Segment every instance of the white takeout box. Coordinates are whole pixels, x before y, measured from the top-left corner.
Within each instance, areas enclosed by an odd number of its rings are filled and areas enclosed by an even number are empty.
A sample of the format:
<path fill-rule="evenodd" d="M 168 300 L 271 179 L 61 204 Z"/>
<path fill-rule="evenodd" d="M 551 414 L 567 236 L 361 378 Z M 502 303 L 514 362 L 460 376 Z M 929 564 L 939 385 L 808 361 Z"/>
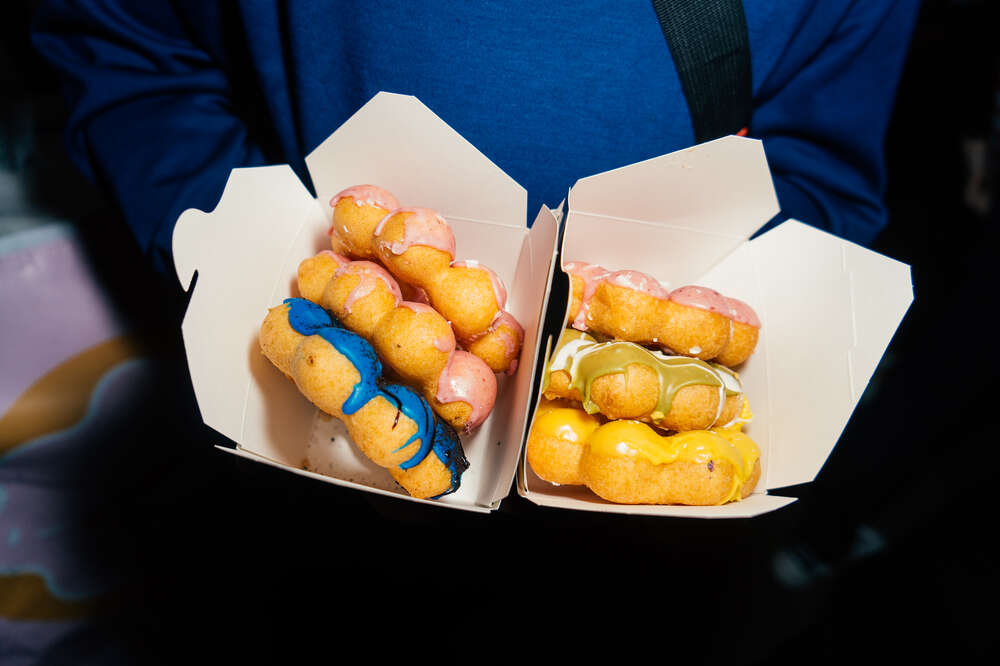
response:
<path fill-rule="evenodd" d="M 483 512 L 494 510 L 513 484 L 530 405 L 544 306 L 555 264 L 558 227 L 555 215 L 544 206 L 528 230 L 526 191 L 414 97 L 380 92 L 305 158 L 316 193 L 314 198 L 287 165 L 233 170 L 217 208 L 209 213 L 191 209 L 179 216 L 172 241 L 178 279 L 187 290 L 198 273 L 182 329 L 195 394 L 204 422 L 236 443 L 236 448 L 219 447 L 241 456 L 336 484 L 440 506 Z M 349 186 L 370 183 L 389 189 L 404 206 L 424 206 L 440 211 L 453 229 L 457 244 L 456 259 L 474 259 L 495 270 L 508 288 L 508 310 L 526 328 L 520 365 L 512 376 L 498 376 L 499 396 L 491 416 L 462 443 L 470 465 L 457 492 L 436 500 L 413 500 L 388 474 L 357 451 L 340 422 L 324 416 L 258 351 L 258 330 L 269 308 L 296 294 L 295 279 L 298 263 L 329 246 L 330 197 Z"/>
<path fill-rule="evenodd" d="M 780 210 L 760 141 L 732 136 L 579 180 L 570 190 L 560 260 L 596 263 L 610 270 L 636 269 L 660 280 L 670 290 L 687 284 L 704 285 L 753 305 L 763 324 L 756 353 L 738 369 L 754 418 L 743 430 L 760 445 L 763 475 L 754 493 L 744 500 L 716 507 L 616 505 L 602 500 L 582 486 L 555 486 L 539 479 L 522 458 L 517 477 L 519 494 L 540 505 L 572 509 L 679 517 L 749 517 L 769 512 L 793 502 L 795 498 L 767 494 L 769 490 L 813 481 L 831 452 L 913 298 L 909 266 L 791 219 L 752 240 L 747 239 Z M 568 310 L 569 302 L 551 302 L 548 307 Z"/>

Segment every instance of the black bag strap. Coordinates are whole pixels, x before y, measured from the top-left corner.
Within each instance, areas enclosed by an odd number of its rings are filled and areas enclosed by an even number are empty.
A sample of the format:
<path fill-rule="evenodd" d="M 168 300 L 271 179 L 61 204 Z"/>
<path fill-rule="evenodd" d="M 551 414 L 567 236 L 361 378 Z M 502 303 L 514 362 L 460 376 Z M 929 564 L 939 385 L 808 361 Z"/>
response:
<path fill-rule="evenodd" d="M 697 143 L 736 133 L 743 133 L 749 125 L 752 109 L 752 72 L 745 14 L 741 0 L 651 0 L 677 69 L 692 119 Z"/>

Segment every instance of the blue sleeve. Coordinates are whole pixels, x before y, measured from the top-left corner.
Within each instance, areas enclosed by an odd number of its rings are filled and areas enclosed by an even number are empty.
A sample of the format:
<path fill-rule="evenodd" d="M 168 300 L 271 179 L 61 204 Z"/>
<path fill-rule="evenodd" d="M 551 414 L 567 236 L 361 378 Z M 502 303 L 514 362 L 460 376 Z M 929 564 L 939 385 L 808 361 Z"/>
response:
<path fill-rule="evenodd" d="M 33 45 L 62 77 L 70 113 L 67 125 L 67 143 L 71 158 L 93 180 L 102 186 L 121 210 L 144 251 L 159 271 L 172 272 L 171 243 L 173 226 L 179 213 L 191 206 L 211 211 L 216 205 L 232 168 L 266 163 L 261 149 L 251 141 L 246 124 L 233 109 L 230 83 L 224 68 L 172 9 L 173 3 L 123 0 L 99 2 L 45 1 L 35 16 Z"/>
<path fill-rule="evenodd" d="M 869 245 L 888 222 L 884 198 L 886 178 L 884 143 L 898 84 L 919 8 L 918 0 L 859 0 L 849 3 L 819 4 L 802 20 L 778 64 L 756 90 L 750 134 L 763 140 L 782 212 L 767 228 L 789 216 L 863 245 Z"/>

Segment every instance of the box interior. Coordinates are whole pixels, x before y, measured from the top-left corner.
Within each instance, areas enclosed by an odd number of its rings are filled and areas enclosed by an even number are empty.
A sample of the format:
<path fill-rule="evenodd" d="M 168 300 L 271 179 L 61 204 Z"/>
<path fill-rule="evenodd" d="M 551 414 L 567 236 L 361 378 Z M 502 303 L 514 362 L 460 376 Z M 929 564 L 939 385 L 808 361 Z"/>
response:
<path fill-rule="evenodd" d="M 380 93 L 306 157 L 315 197 L 287 165 L 234 170 L 215 211 L 184 211 L 174 233 L 175 264 L 181 285 L 194 289 L 182 327 L 195 394 L 205 422 L 237 444 L 230 452 L 324 481 L 435 505 L 484 512 L 497 508 L 516 475 L 518 492 L 535 503 L 564 508 L 665 516 L 730 517 L 759 515 L 795 500 L 766 492 L 814 479 L 841 433 L 913 297 L 909 267 L 793 220 L 749 241 L 748 237 L 777 212 L 778 205 L 760 141 L 729 137 L 580 180 L 569 192 L 569 208 L 561 234 L 561 262 L 578 260 L 651 274 L 669 288 L 700 283 L 754 305 L 764 324 L 757 353 L 739 369 L 755 418 L 745 431 L 761 445 L 764 477 L 751 498 L 721 507 L 634 507 L 605 503 L 585 489 L 553 486 L 535 477 L 523 460 L 523 444 L 537 400 L 538 372 L 549 353 L 540 354 L 543 327 L 568 309 L 565 288 L 551 299 L 560 235 L 560 211 L 540 210 L 528 229 L 525 191 L 414 97 Z M 404 206 L 427 206 L 441 212 L 455 231 L 458 259 L 475 259 L 495 270 L 508 287 L 508 310 L 526 327 L 519 371 L 500 379 L 501 391 L 490 419 L 462 443 L 471 464 L 459 491 L 440 500 L 413 500 L 383 471 L 358 453 L 339 423 L 321 414 L 259 353 L 256 334 L 267 310 L 295 293 L 298 262 L 328 247 L 329 197 L 348 186 L 375 183 L 392 191 Z"/>
<path fill-rule="evenodd" d="M 413 97 L 381 93 L 306 158 L 317 196 L 313 197 L 287 166 L 233 170 L 219 205 L 210 213 L 188 210 L 178 220 L 174 246 L 178 277 L 186 288 L 198 274 L 183 329 L 197 399 L 205 422 L 236 443 L 239 454 L 330 482 L 435 505 L 479 511 L 494 509 L 511 487 L 526 422 L 545 300 L 554 267 L 558 227 L 553 211 L 542 208 L 530 229 L 526 225 L 526 192 Z M 330 197 L 344 188 L 361 183 L 377 184 L 393 192 L 404 206 L 427 206 L 440 212 L 451 225 L 457 242 L 456 259 L 474 259 L 494 270 L 508 287 L 507 309 L 526 329 L 521 362 L 513 376 L 498 375 L 499 395 L 490 417 L 475 432 L 461 439 L 470 465 L 459 490 L 438 500 L 416 500 L 405 493 L 386 472 L 357 452 L 340 423 L 320 413 L 258 352 L 257 331 L 268 309 L 297 294 L 294 280 L 299 262 L 329 246 Z"/>
<path fill-rule="evenodd" d="M 792 219 L 752 240 L 746 240 L 779 211 L 760 141 L 729 137 L 579 181 L 571 191 L 559 263 L 582 261 L 599 264 L 610 270 L 636 269 L 655 277 L 669 290 L 688 284 L 704 285 L 753 305 L 763 323 L 756 353 L 738 369 L 754 418 L 743 430 L 760 445 L 763 476 L 751 498 L 722 507 L 632 507 L 607 503 L 585 489 L 555 486 L 539 479 L 522 459 L 519 475 L 519 493 L 537 503 L 565 508 L 670 516 L 752 516 L 779 508 L 795 499 L 768 496 L 766 491 L 812 481 L 831 452 L 913 297 L 909 267 Z M 569 305 L 567 296 L 549 305 L 565 315 Z"/>

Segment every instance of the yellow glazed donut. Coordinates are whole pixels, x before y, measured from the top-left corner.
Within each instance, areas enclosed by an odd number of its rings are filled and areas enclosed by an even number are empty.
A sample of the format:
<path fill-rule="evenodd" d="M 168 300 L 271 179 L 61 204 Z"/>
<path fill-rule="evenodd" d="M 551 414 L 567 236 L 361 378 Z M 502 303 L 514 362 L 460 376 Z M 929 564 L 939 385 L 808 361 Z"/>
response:
<path fill-rule="evenodd" d="M 737 421 L 745 399 L 739 378 L 735 372 L 723 366 L 683 356 L 669 356 L 630 342 L 614 341 L 599 343 L 592 336 L 574 329 L 564 329 L 543 377 L 542 393 L 548 399 L 567 398 L 580 403 L 587 412 L 601 414 L 610 419 L 633 419 L 651 423 L 662 429 L 677 431 L 697 430 L 731 425 Z"/>
<path fill-rule="evenodd" d="M 507 295 L 506 288 L 494 271 L 474 261 L 455 261 L 456 244 L 453 233 L 441 215 L 431 209 L 420 207 L 396 207 L 383 214 L 385 207 L 396 200 L 391 194 L 380 188 L 368 185 L 348 188 L 332 198 L 333 216 L 330 231 L 332 246 L 355 259 L 372 259 L 382 263 L 404 287 L 416 290 L 450 323 L 460 344 L 486 362 L 494 372 L 512 373 L 516 367 L 523 338 L 523 328 L 505 309 Z"/>
<path fill-rule="evenodd" d="M 736 426 L 662 435 L 646 424 L 632 420 L 606 420 L 560 401 L 542 401 L 536 413 L 526 446 L 526 458 L 534 473 L 547 482 L 565 485 L 584 485 L 604 500 L 622 504 L 660 504 L 717 505 L 742 499 L 751 494 L 761 475 L 759 447 Z"/>
<path fill-rule="evenodd" d="M 580 464 L 584 450 L 591 435 L 606 421 L 598 415 L 591 415 L 569 401 L 555 400 L 543 400 L 536 413 L 527 441 L 525 453 L 529 466 L 543 480 L 560 485 L 585 485 Z"/>
<path fill-rule="evenodd" d="M 564 267 L 571 280 L 570 324 L 580 331 L 590 331 L 611 338 L 659 348 L 673 354 L 714 361 L 729 367 L 740 365 L 752 354 L 756 346 L 761 323 L 753 309 L 741 300 L 726 297 L 711 288 L 690 285 L 667 291 L 656 279 L 636 271 L 609 271 L 597 265 L 570 261 Z"/>
<path fill-rule="evenodd" d="M 457 347 L 453 331 L 446 320 L 429 305 L 402 300 L 401 292 L 394 278 L 379 264 L 369 261 L 350 261 L 340 255 L 328 251 L 302 261 L 298 270 L 299 293 L 330 311 L 344 327 L 368 341 L 385 364 L 402 381 L 416 388 L 436 413 L 458 430 L 467 432 L 477 427 L 487 418 L 496 400 L 497 388 L 496 376 L 483 360 Z"/>
<path fill-rule="evenodd" d="M 749 305 L 705 287 L 691 285 L 669 291 L 653 277 L 632 270 L 610 271 L 593 263 L 569 262 L 564 268 L 570 278 L 570 304 L 567 323 L 543 374 L 542 397 L 528 436 L 525 454 L 528 465 L 540 478 L 555 484 L 584 485 L 604 500 L 624 504 L 716 505 L 743 499 L 752 493 L 761 475 L 760 450 L 741 429 L 752 417 L 738 374 L 731 368 L 744 362 L 754 352 L 761 323 Z"/>
<path fill-rule="evenodd" d="M 387 469 L 395 480 L 413 497 L 434 498 L 456 491 L 468 464 L 458 436 L 449 425 L 435 415 L 426 401 L 408 387 L 384 382 L 380 361 L 371 346 L 359 336 L 338 326 L 325 310 L 308 300 L 293 298 L 269 310 L 260 329 L 259 343 L 262 353 L 280 370 L 292 379 L 302 394 L 321 410 L 343 421 L 352 440 L 364 454 L 377 464 Z"/>

